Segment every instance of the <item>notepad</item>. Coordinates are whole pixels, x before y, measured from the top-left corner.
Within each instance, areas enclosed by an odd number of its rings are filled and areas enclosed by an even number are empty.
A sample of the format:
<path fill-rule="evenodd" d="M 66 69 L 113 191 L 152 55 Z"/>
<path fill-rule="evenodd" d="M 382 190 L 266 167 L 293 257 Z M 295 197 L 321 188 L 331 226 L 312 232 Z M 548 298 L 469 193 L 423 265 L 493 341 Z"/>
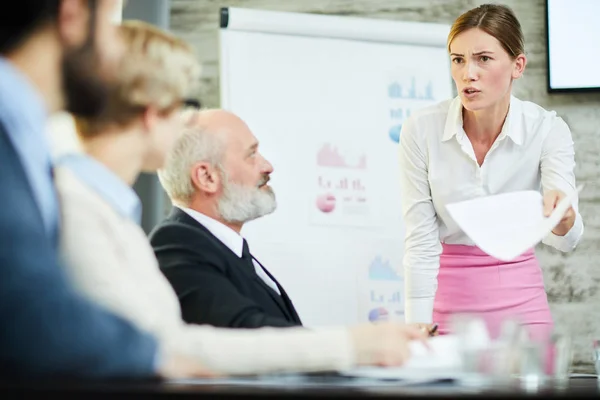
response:
<path fill-rule="evenodd" d="M 543 196 L 537 191 L 519 191 L 477 198 L 447 205 L 447 209 L 450 215 L 463 232 L 484 252 L 502 261 L 511 261 L 539 243 L 556 227 L 575 200 L 583 184 L 561 200 L 548 218 L 543 216 Z"/>

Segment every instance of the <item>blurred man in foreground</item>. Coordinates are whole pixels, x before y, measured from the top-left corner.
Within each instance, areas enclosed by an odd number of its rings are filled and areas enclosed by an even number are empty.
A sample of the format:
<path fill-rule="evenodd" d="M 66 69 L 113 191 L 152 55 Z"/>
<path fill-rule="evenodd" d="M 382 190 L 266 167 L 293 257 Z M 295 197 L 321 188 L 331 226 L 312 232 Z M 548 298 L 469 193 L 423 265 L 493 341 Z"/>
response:
<path fill-rule="evenodd" d="M 186 361 L 163 357 L 155 340 L 124 321 L 89 302 L 74 291 L 61 270 L 57 255 L 58 236 L 60 231 L 56 193 L 53 186 L 52 167 L 44 130 L 48 114 L 64 109 L 78 115 L 91 116 L 103 109 L 107 99 L 107 83 L 123 53 L 114 27 L 110 21 L 118 5 L 115 0 L 20 0 L 0 14 L 0 160 L 0 185 L 3 201 L 0 210 L 0 319 L 3 327 L 0 331 L 0 371 L 4 377 L 13 376 L 32 378 L 52 376 L 91 377 L 115 377 L 186 376 L 204 373 L 202 369 Z"/>

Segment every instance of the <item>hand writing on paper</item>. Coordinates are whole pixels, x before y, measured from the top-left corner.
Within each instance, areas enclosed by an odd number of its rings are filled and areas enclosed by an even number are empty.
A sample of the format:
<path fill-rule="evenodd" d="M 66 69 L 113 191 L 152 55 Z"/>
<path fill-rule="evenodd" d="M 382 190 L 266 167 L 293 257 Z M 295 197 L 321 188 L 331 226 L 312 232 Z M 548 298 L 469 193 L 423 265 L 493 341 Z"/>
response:
<path fill-rule="evenodd" d="M 351 338 L 354 345 L 356 361 L 358 365 L 366 365 L 390 367 L 404 364 L 410 358 L 409 342 L 415 340 L 422 342 L 428 349 L 427 336 L 426 332 L 413 325 L 409 325 L 390 322 L 379 322 L 359 325 L 350 329 Z"/>
<path fill-rule="evenodd" d="M 439 335 L 438 328 L 437 324 L 436 324 L 415 323 L 411 324 L 408 324 L 414 326 L 426 333 L 430 336 L 435 336 Z"/>
<path fill-rule="evenodd" d="M 576 216 L 575 211 L 571 205 L 557 226 L 552 231 L 555 235 L 562 236 L 566 235 L 573 226 L 575 221 Z M 556 190 L 552 190 L 545 193 L 543 198 L 544 206 L 544 216 L 547 217 L 550 215 L 556 206 L 565 196 L 563 192 Z"/>

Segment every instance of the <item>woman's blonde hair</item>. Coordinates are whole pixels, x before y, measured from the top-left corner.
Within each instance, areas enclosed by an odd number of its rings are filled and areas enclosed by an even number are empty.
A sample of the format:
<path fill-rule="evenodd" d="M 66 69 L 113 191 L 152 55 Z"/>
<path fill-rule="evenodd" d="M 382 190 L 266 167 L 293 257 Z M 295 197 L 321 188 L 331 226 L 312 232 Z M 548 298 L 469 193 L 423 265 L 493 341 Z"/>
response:
<path fill-rule="evenodd" d="M 109 126 L 125 126 L 145 111 L 147 107 L 152 105 L 165 114 L 174 110 L 192 93 L 199 80 L 200 66 L 190 45 L 183 40 L 150 24 L 141 21 L 125 20 L 119 27 L 125 46 L 125 53 L 114 85 L 111 89 L 111 98 L 105 110 L 99 115 L 93 118 L 75 118 L 78 134 L 84 138 L 92 137 L 100 133 Z"/>

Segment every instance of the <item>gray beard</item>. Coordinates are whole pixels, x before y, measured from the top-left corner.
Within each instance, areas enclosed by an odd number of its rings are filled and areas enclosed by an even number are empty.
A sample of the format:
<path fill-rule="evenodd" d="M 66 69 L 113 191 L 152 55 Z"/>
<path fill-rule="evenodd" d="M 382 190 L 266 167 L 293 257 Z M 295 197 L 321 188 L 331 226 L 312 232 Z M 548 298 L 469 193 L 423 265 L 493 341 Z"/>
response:
<path fill-rule="evenodd" d="M 223 194 L 217 205 L 217 209 L 218 213 L 224 221 L 231 223 L 244 223 L 274 212 L 277 205 L 275 195 L 271 188 L 261 189 L 257 187 L 248 186 L 227 181 L 226 176 L 224 176 Z"/>

